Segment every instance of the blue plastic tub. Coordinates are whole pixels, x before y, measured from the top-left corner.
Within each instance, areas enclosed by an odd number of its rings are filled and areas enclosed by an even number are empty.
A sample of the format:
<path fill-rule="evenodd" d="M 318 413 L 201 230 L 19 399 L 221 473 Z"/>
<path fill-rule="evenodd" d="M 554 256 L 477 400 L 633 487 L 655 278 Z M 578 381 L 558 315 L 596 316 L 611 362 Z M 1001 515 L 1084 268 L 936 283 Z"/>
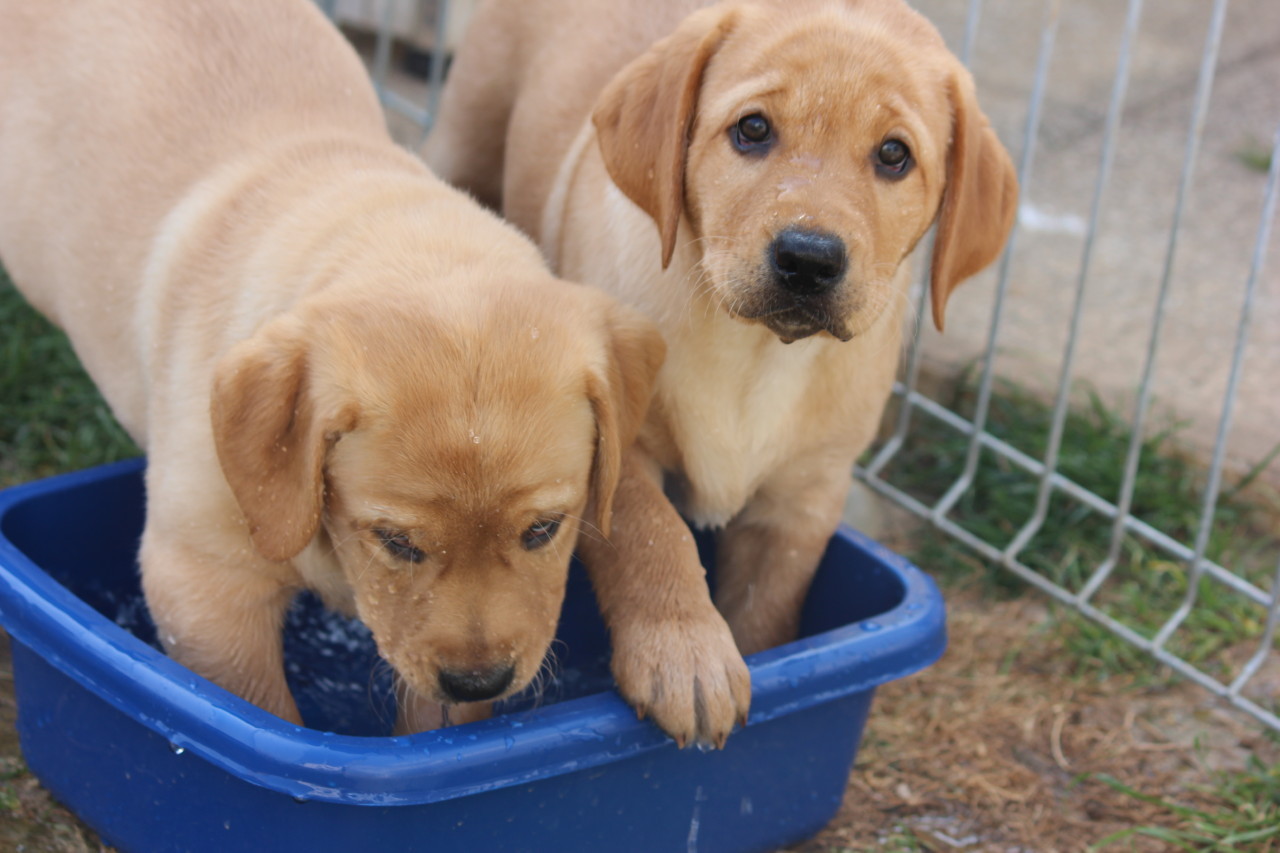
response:
<path fill-rule="evenodd" d="M 934 584 L 913 566 L 850 529 L 833 539 L 805 607 L 802 640 L 751 657 L 752 720 L 719 751 L 680 750 L 649 722 L 641 722 L 609 685 L 607 639 L 583 573 L 571 574 L 558 643 L 559 675 L 540 700 L 520 699 L 489 721 L 401 738 L 385 736 L 394 713 L 368 633 L 305 602 L 291 613 L 288 646 L 292 682 L 309 729 L 285 723 L 200 678 L 157 651 L 137 586 L 135 555 L 143 519 L 142 463 L 140 459 L 33 483 L 0 493 L 0 618 L 11 635 L 20 737 L 26 761 L 47 788 L 113 845 L 128 851 L 512 851 L 765 851 L 812 835 L 830 819 L 839 805 L 875 687 L 932 664 L 945 647 L 944 607 Z"/>

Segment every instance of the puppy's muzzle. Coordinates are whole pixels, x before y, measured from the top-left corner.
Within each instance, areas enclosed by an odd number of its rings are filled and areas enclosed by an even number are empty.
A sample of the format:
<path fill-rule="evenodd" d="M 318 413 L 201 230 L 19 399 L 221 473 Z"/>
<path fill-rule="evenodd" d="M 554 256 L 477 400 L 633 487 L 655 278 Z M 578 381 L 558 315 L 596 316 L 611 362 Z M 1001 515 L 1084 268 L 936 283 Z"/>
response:
<path fill-rule="evenodd" d="M 842 287 L 849 262 L 845 244 L 840 237 L 826 231 L 789 226 L 776 234 L 765 249 L 766 257 L 754 296 L 737 307 L 737 316 L 758 320 L 771 330 L 786 344 L 826 330 L 839 340 L 848 340 L 852 335 L 845 321 L 847 289 Z"/>
<path fill-rule="evenodd" d="M 441 692 L 451 702 L 475 702 L 493 699 L 501 695 L 512 683 L 515 672 L 515 665 L 505 665 L 487 669 L 439 670 L 438 681 Z"/>
<path fill-rule="evenodd" d="M 790 227 L 778 233 L 770 244 L 769 259 L 775 281 L 780 288 L 798 296 L 812 297 L 826 294 L 835 288 L 844 277 L 847 265 L 847 257 L 844 242 L 837 236 L 828 232 Z"/>

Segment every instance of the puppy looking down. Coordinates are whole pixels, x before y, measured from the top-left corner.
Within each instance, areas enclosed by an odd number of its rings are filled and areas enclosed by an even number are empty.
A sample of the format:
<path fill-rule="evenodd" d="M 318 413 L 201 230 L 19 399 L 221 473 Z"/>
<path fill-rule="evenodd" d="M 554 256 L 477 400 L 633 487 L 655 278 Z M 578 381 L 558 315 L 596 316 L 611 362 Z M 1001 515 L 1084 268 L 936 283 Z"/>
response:
<path fill-rule="evenodd" d="M 408 696 L 396 725 L 401 733 L 438 725 L 443 705 L 461 705 L 457 718 L 526 686 L 538 670 L 556 628 L 573 544 L 584 526 L 606 531 L 623 452 L 640 424 L 665 347 L 651 323 L 599 292 L 554 279 L 529 240 L 432 175 L 388 138 L 380 106 L 355 53 L 308 0 L 72 0 L 55 4 L 2 0 L 0 17 L 0 258 L 29 302 L 61 326 L 122 424 L 148 453 L 146 520 L 140 554 L 143 588 L 165 650 L 200 674 L 288 721 L 301 722 L 282 667 L 281 617 L 299 589 L 365 621 Z"/>
<path fill-rule="evenodd" d="M 704 584 L 698 557 L 664 489 L 693 523 L 719 529 L 715 598 L 742 653 L 754 653 L 795 637 L 803 597 L 843 510 L 854 462 L 872 439 L 894 380 L 907 304 L 909 258 L 930 227 L 937 225 L 931 273 L 932 315 L 940 330 L 951 291 L 998 257 L 1014 219 L 1018 191 L 1011 161 L 977 104 L 972 79 L 929 23 L 900 0 L 489 0 L 475 15 L 456 57 L 424 155 L 437 173 L 497 208 L 538 242 L 558 273 L 598 286 L 643 311 L 660 326 L 669 349 L 645 425 L 625 461 L 610 542 L 581 545 L 614 637 L 632 637 L 614 656 L 615 676 L 633 702 L 662 705 L 670 696 L 631 672 L 625 649 L 675 645 L 650 629 L 661 613 L 688 611 Z M 661 683 L 698 682 L 706 720 L 715 717 L 717 682 L 704 677 L 732 661 L 675 654 L 663 654 L 684 672 Z"/>

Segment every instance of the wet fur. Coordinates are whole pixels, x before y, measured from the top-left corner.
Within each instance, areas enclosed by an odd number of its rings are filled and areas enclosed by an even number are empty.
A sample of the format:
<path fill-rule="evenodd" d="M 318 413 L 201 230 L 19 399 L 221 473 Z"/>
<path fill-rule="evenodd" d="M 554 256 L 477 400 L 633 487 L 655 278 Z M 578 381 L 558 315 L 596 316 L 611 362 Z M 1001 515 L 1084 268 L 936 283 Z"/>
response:
<path fill-rule="evenodd" d="M 283 613 L 299 588 L 315 589 L 329 605 L 364 619 L 401 683 L 400 732 L 430 727 L 441 721 L 439 672 L 514 666 L 508 694 L 528 684 L 540 670 L 559 615 L 570 554 L 579 534 L 604 536 L 625 448 L 642 420 L 664 345 L 651 323 L 596 291 L 554 279 L 527 238 L 436 178 L 392 141 L 360 60 L 307 0 L 71 0 L 53 5 L 4 0 L 0 13 L 0 258 L 31 303 L 62 327 L 122 424 L 148 453 L 146 521 L 140 556 L 144 592 L 165 649 L 190 668 L 286 720 L 302 722 L 284 679 L 280 634 Z M 542 549 L 523 548 L 521 533 L 550 514 L 564 519 L 558 535 Z M 420 562 L 397 560 L 384 545 L 384 530 L 401 532 L 426 555 Z M 482 716 L 486 708 L 461 706 L 453 720 Z"/>

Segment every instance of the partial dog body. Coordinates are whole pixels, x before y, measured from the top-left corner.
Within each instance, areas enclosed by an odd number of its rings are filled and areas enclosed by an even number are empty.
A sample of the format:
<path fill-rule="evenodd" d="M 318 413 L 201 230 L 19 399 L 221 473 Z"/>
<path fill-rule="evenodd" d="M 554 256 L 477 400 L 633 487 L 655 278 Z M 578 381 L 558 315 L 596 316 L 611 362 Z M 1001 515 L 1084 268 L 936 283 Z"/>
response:
<path fill-rule="evenodd" d="M 438 724 L 440 704 L 481 703 L 517 692 L 535 677 L 555 630 L 570 556 L 581 523 L 606 528 L 623 452 L 642 419 L 664 346 L 651 323 L 596 291 L 554 279 L 528 239 L 431 175 L 416 158 L 394 146 L 360 60 L 307 0 L 75 0 L 50 5 L 4 0 L 0 15 L 0 259 L 31 303 L 62 327 L 122 424 L 148 453 L 146 524 L 140 558 L 144 591 L 165 650 L 194 670 L 288 721 L 302 722 L 284 679 L 280 634 L 283 614 L 298 589 L 313 588 L 331 606 L 363 618 L 409 694 L 397 727 L 408 732 Z"/>
<path fill-rule="evenodd" d="M 663 485 L 694 524 L 720 528 L 716 599 L 744 655 L 794 638 L 803 596 L 841 514 L 854 461 L 874 435 L 896 371 L 907 300 L 909 256 L 935 220 L 938 227 L 932 269 L 933 311 L 939 329 L 951 289 L 996 259 L 1012 224 L 1018 194 L 1012 164 L 976 104 L 972 80 L 929 24 L 899 0 L 632 0 L 491 0 L 477 12 L 458 52 L 424 156 L 440 175 L 471 192 L 535 237 L 560 274 L 600 286 L 649 315 L 662 330 L 669 348 L 646 424 L 626 464 L 610 547 L 582 543 L 615 636 L 639 634 L 665 608 L 681 608 L 703 583 L 697 556 L 663 497 Z M 632 700 L 647 700 L 638 684 Z"/>

